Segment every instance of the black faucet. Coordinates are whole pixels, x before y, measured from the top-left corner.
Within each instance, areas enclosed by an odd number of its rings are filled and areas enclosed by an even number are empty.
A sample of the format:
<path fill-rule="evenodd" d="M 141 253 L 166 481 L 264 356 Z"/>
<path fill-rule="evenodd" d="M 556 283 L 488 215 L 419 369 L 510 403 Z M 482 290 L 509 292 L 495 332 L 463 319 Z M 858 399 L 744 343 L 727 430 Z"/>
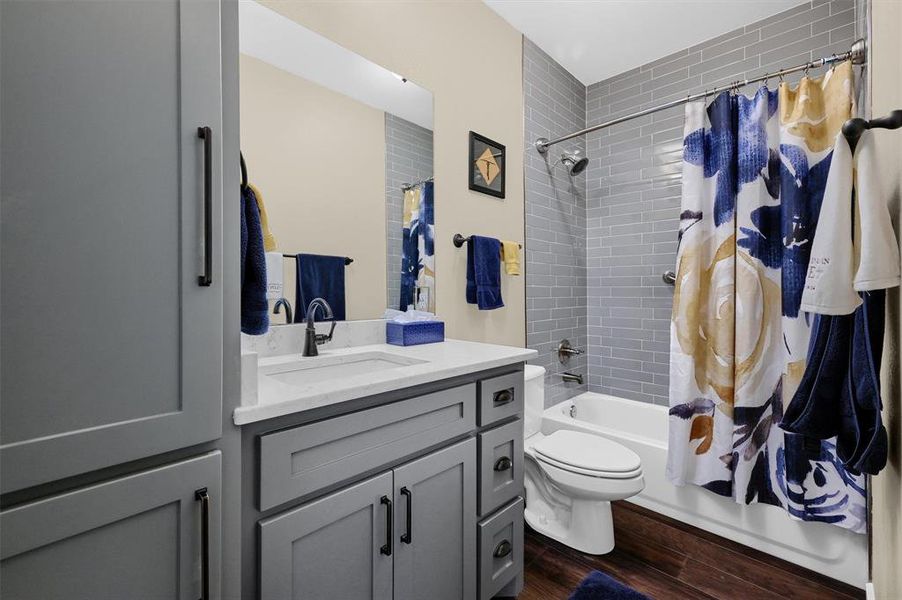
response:
<path fill-rule="evenodd" d="M 280 314 L 280 307 L 284 305 L 285 309 L 286 320 L 286 324 L 292 324 L 292 310 L 290 302 L 286 298 L 282 297 L 274 304 L 273 314 Z"/>
<path fill-rule="evenodd" d="M 318 351 L 317 346 L 327 343 L 332 340 L 332 338 L 336 324 L 334 320 L 332 309 L 324 299 L 320 298 L 315 298 L 309 305 L 306 312 L 306 329 L 305 342 L 303 352 L 303 357 L 313 357 L 318 355 Z M 333 321 L 328 334 L 316 334 L 314 316 L 317 308 L 321 308 L 324 312 L 325 319 Z"/>

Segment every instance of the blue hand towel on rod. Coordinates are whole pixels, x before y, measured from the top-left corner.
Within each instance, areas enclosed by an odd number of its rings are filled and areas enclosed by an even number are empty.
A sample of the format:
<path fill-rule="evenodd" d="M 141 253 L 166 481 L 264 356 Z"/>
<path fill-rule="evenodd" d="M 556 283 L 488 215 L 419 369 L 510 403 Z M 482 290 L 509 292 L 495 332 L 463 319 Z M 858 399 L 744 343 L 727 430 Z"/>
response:
<path fill-rule="evenodd" d="M 245 186 L 241 191 L 241 332 L 252 335 L 262 335 L 268 330 L 269 322 L 266 294 L 267 287 L 265 254 L 259 210 L 256 197 L 250 186 Z"/>
<path fill-rule="evenodd" d="M 471 304 L 476 304 L 480 310 L 493 310 L 504 306 L 501 293 L 501 243 L 498 239 L 472 235 L 467 247 L 466 301 Z"/>
<path fill-rule="evenodd" d="M 345 287 L 345 257 L 304 254 L 297 254 L 296 259 L 297 266 L 296 289 L 296 303 L 295 322 L 303 322 L 306 317 L 306 310 L 312 300 L 318 297 L 324 299 L 332 309 L 335 320 L 346 320 Z M 322 316 L 321 312 L 317 312 L 317 320 L 321 320 Z"/>

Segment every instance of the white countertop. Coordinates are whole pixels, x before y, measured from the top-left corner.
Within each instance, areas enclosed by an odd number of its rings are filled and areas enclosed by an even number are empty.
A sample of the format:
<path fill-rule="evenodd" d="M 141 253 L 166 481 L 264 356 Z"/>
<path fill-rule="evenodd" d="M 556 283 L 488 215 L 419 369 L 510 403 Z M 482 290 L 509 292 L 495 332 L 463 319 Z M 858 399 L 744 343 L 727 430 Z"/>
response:
<path fill-rule="evenodd" d="M 353 360 L 354 356 L 366 353 L 383 352 L 424 363 L 399 366 L 379 371 L 296 384 L 287 384 L 261 372 L 257 373 L 256 403 L 247 405 L 243 397 L 241 406 L 234 410 L 233 419 L 236 426 L 341 403 L 347 401 L 504 366 L 524 362 L 537 356 L 537 351 L 529 349 L 455 340 L 446 340 L 440 343 L 404 347 L 385 344 L 374 344 L 332 349 L 328 345 L 320 348 L 320 357 L 331 357 L 335 360 Z M 303 358 L 298 354 L 263 357 L 257 361 L 260 371 L 298 361 L 316 361 L 318 358 Z"/>

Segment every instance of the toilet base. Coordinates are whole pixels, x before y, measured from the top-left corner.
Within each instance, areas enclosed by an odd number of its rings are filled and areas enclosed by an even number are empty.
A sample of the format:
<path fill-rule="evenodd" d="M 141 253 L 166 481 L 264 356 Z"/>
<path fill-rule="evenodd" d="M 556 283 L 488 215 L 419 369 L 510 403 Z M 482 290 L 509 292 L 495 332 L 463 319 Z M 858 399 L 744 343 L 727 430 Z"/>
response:
<path fill-rule="evenodd" d="M 610 502 L 604 501 L 574 499 L 569 506 L 552 506 L 540 498 L 530 498 L 527 493 L 527 505 L 525 511 L 525 521 L 536 531 L 570 547 L 588 554 L 599 555 L 611 552 L 615 545 L 612 514 Z"/>

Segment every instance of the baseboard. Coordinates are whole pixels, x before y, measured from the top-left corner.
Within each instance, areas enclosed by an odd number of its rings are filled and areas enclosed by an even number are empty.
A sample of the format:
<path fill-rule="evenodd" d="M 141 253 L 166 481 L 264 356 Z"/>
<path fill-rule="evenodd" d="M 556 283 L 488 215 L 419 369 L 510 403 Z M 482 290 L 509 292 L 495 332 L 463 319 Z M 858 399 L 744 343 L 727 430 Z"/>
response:
<path fill-rule="evenodd" d="M 876 592 L 874 586 L 872 582 L 868 582 L 865 589 L 866 593 L 866 600 L 877 600 Z"/>

